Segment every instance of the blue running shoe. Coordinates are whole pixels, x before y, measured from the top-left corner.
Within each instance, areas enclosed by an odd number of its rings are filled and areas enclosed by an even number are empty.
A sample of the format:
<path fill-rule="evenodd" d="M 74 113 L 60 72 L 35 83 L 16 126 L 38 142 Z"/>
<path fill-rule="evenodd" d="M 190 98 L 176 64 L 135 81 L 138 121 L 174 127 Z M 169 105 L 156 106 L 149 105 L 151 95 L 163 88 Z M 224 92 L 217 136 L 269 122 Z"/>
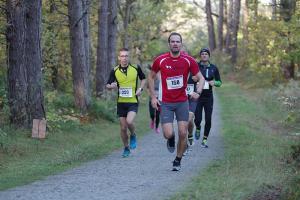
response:
<path fill-rule="evenodd" d="M 195 134 L 195 139 L 198 140 L 199 140 L 200 136 L 200 130 L 202 129 L 197 129 L 196 127 Z"/>
<path fill-rule="evenodd" d="M 129 156 L 130 154 L 130 149 L 127 147 L 125 147 L 123 152 L 122 157 L 125 158 Z"/>
<path fill-rule="evenodd" d="M 136 134 L 132 135 L 130 135 L 130 149 L 135 149 L 137 147 L 137 143 Z"/>

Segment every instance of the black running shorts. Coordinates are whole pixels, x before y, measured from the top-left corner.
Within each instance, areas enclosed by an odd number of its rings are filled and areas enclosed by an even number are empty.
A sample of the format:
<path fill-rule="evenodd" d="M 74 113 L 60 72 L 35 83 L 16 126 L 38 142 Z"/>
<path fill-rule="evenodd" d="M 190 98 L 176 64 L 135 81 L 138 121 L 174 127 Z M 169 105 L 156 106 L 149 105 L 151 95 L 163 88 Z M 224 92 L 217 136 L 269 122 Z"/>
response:
<path fill-rule="evenodd" d="M 138 110 L 138 103 L 117 103 L 117 113 L 119 117 L 127 117 L 127 113 L 131 111 L 136 112 L 137 114 Z"/>

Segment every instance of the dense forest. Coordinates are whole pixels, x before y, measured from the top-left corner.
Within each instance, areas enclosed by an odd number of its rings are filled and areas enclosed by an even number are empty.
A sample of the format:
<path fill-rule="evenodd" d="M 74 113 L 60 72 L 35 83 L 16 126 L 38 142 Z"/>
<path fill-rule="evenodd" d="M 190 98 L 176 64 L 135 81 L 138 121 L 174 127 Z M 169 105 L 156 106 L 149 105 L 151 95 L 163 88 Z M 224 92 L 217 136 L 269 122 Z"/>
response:
<path fill-rule="evenodd" d="M 132 60 L 145 68 L 156 55 L 166 50 L 166 37 L 170 32 L 175 31 L 182 33 L 186 50 L 197 58 L 197 52 L 202 47 L 207 46 L 214 51 L 219 63 L 224 66 L 222 72 L 237 75 L 254 87 L 263 87 L 290 82 L 292 91 L 297 88 L 299 83 L 300 43 L 300 7 L 299 2 L 286 0 L 274 0 L 266 2 L 244 0 L 212 1 L 208 0 L 204 1 L 140 0 L 99 0 L 68 0 L 22 1 L 8 0 L 1 2 L 1 40 L 0 59 L 1 65 L 0 74 L 1 78 L 0 89 L 1 125 L 10 124 L 19 127 L 31 127 L 33 119 L 47 118 L 50 127 L 55 120 L 65 120 L 63 116 L 72 114 L 78 118 L 92 113 L 91 108 L 100 104 L 105 108 L 105 100 L 110 97 L 105 90 L 104 86 L 110 70 L 116 63 L 116 53 L 119 47 L 126 47 L 132 50 Z M 298 92 L 289 92 L 294 95 L 283 94 L 283 103 L 289 105 L 293 120 L 299 120 L 299 89 Z"/>

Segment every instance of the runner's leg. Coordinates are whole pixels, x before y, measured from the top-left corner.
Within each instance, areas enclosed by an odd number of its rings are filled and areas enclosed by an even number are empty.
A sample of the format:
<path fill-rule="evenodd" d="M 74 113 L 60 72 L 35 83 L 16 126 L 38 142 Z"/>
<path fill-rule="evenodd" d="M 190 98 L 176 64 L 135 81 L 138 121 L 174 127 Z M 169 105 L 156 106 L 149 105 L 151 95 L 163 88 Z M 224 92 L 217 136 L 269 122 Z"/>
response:
<path fill-rule="evenodd" d="M 128 141 L 127 126 L 126 117 L 121 117 L 119 118 L 120 120 L 120 133 L 121 137 L 124 147 L 128 147 Z"/>
<path fill-rule="evenodd" d="M 187 128 L 188 122 L 186 121 L 179 121 L 177 122 L 178 126 L 178 135 L 179 137 L 177 147 L 177 157 L 181 158 L 186 148 L 187 142 Z"/>
<path fill-rule="evenodd" d="M 166 139 L 168 139 L 172 138 L 173 134 L 174 134 L 173 131 L 174 133 L 173 128 L 173 123 L 163 123 L 162 126 L 163 134 Z"/>
<path fill-rule="evenodd" d="M 128 112 L 126 119 L 126 122 L 129 130 L 131 134 L 135 134 L 135 129 L 134 122 L 133 124 L 136 114 L 137 113 L 133 111 L 129 111 L 131 112 Z"/>
<path fill-rule="evenodd" d="M 204 138 L 202 139 L 206 139 L 208 138 L 211 127 L 212 112 L 213 110 L 213 99 L 211 98 L 210 100 L 206 102 L 204 106 L 205 116 L 205 123 L 204 134 Z"/>

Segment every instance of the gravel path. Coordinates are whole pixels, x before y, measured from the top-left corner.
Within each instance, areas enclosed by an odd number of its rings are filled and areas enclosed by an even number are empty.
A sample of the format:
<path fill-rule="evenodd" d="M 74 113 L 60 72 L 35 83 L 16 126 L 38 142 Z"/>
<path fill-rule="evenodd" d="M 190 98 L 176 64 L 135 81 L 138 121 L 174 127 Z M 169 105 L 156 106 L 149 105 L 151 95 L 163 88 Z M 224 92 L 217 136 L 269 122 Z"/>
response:
<path fill-rule="evenodd" d="M 175 153 L 168 153 L 166 146 L 166 141 L 161 134 L 150 133 L 142 138 L 138 138 L 138 148 L 131 154 L 129 158 L 121 158 L 122 150 L 115 151 L 103 159 L 86 163 L 81 166 L 58 175 L 50 176 L 44 179 L 25 186 L 18 187 L 0 192 L 0 200 L 97 200 L 125 200 L 129 199 L 146 200 L 164 199 L 169 197 L 182 188 L 202 169 L 206 167 L 208 163 L 223 156 L 223 145 L 220 133 L 221 128 L 219 114 L 218 102 L 215 97 L 212 128 L 208 144 L 210 148 L 206 149 L 200 147 L 200 140 L 195 143 L 190 153 L 182 159 L 181 171 L 177 172 L 171 171 L 172 167 L 172 162 L 175 157 Z"/>

